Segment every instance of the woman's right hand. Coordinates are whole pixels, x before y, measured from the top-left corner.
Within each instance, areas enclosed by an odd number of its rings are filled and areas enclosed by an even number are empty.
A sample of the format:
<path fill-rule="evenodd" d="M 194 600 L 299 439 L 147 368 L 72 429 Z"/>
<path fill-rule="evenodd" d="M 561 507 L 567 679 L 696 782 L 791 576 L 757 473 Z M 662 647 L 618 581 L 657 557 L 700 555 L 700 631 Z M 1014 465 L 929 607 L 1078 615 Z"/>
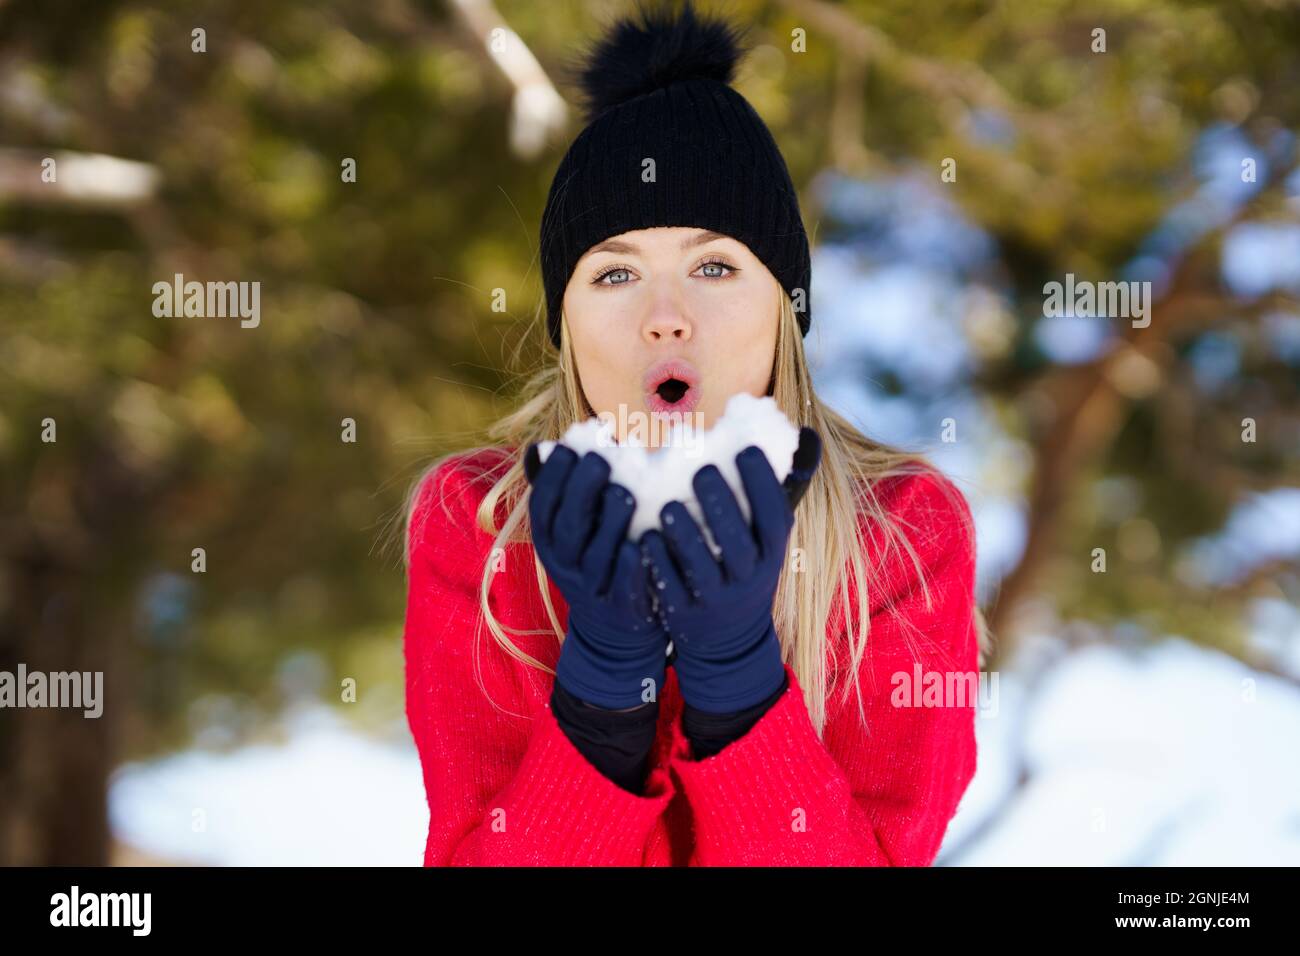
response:
<path fill-rule="evenodd" d="M 609 481 L 610 465 L 600 454 L 591 451 L 580 459 L 572 449 L 557 443 L 543 465 L 535 443 L 527 448 L 523 467 L 531 485 L 529 515 L 533 544 L 540 561 L 565 598 L 569 606 L 568 627 L 557 667 L 556 680 L 575 697 L 608 709 L 627 709 L 657 699 L 665 678 L 667 637 L 654 606 L 647 567 L 638 546 L 626 537 L 636 503 L 631 491 Z"/>

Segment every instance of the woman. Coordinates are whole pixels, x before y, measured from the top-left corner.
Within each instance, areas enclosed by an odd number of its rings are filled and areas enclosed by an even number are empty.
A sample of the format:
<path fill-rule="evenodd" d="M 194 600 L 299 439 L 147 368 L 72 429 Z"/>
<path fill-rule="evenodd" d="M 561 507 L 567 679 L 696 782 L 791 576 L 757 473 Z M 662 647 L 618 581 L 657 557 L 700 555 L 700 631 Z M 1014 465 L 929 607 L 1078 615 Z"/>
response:
<path fill-rule="evenodd" d="M 489 433 L 496 444 L 439 460 L 416 484 L 408 504 L 407 713 L 422 763 L 431 815 L 425 865 L 929 865 L 975 769 L 974 698 L 939 700 L 899 689 L 924 675 L 974 686 L 984 630 L 973 596 L 974 538 L 967 504 L 953 486 L 921 458 L 873 442 L 820 402 L 810 382 L 801 340 L 810 328 L 808 243 L 786 165 L 762 120 L 731 86 L 740 36 L 725 22 L 699 18 L 688 4 L 678 16 L 654 11 L 619 23 L 594 50 L 581 77 L 590 119 L 557 170 L 541 225 L 541 260 L 555 364 L 533 380 L 531 397 Z M 749 525 L 715 467 L 698 471 L 694 486 L 723 555 L 714 560 L 686 509 L 674 502 L 661 512 L 662 529 L 627 540 L 633 496 L 609 480 L 605 460 L 560 446 L 540 465 L 534 445 L 595 414 L 610 414 L 624 442 L 630 418 L 662 426 L 664 412 L 685 412 L 709 428 L 736 392 L 770 396 L 804 431 L 786 488 L 756 448 L 737 457 L 753 516 Z"/>

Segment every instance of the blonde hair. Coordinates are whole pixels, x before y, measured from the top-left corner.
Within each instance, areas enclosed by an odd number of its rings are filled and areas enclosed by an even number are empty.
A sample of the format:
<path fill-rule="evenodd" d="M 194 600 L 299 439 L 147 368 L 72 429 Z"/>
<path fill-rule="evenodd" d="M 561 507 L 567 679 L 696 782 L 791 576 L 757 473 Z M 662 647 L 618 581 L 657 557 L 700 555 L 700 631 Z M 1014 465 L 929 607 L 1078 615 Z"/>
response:
<path fill-rule="evenodd" d="M 852 683 L 865 724 L 865 713 L 858 678 L 870 628 L 868 593 L 877 586 L 880 567 L 865 560 L 860 523 L 879 528 L 886 543 L 877 563 L 885 567 L 892 553 L 906 553 L 920 579 L 928 609 L 931 601 L 929 585 L 915 550 L 875 494 L 877 482 L 890 477 L 937 471 L 924 457 L 873 441 L 819 400 L 812 387 L 801 334 L 790 297 L 782 290 L 771 395 L 794 424 L 813 428 L 822 439 L 822 461 L 797 511 L 789 545 L 807 557 L 805 569 L 793 572 L 787 560 L 777 586 L 772 614 L 784 657 L 798 678 L 813 725 L 821 736 L 827 717 L 827 703 L 841 668 L 840 649 L 826 637 L 831 614 L 836 607 L 843 614 Z M 562 315 L 559 358 L 531 376 L 521 405 L 486 431 L 494 446 L 507 445 L 521 450 L 534 442 L 558 439 L 570 425 L 595 415 L 582 392 L 567 321 Z M 476 510 L 477 528 L 494 536 L 491 553 L 503 553 L 508 544 L 530 542 L 527 526 L 528 485 L 520 454 L 502 457 L 475 477 L 488 477 L 492 484 Z M 518 647 L 508 634 L 538 634 L 504 626 L 493 614 L 488 595 L 498 562 L 486 561 L 479 588 L 480 629 L 485 622 L 501 649 L 526 665 L 554 674 L 554 670 Z M 449 457 L 469 456 L 482 449 L 447 454 L 427 467 L 411 489 L 404 511 L 408 555 L 419 488 Z M 554 637 L 562 644 L 565 636 L 549 594 L 545 569 L 534 553 L 536 580 Z M 981 669 L 992 640 L 979 607 L 974 610 Z M 857 619 L 850 622 L 850 588 L 856 597 Z M 497 510 L 504 505 L 508 515 L 500 528 L 495 525 Z M 837 569 L 835 574 L 803 573 L 817 567 Z M 916 651 L 904 620 L 904 634 L 915 657 Z M 847 681 L 841 688 L 842 698 L 850 691 Z"/>

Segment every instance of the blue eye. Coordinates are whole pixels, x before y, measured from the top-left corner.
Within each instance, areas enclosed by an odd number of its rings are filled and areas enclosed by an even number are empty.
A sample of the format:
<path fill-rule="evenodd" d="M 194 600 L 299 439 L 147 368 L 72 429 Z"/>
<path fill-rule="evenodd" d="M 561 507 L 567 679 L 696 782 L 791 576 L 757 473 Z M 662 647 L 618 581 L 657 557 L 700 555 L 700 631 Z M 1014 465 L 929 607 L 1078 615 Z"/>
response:
<path fill-rule="evenodd" d="M 625 284 L 630 280 L 630 270 L 625 267 L 617 266 L 611 266 L 597 275 L 593 281 L 593 284 L 604 284 L 608 285 Z M 619 274 L 622 273 L 629 277 L 617 279 L 607 283 L 603 282 L 606 277 Z"/>
<path fill-rule="evenodd" d="M 705 274 L 707 278 L 725 279 L 741 270 L 721 260 L 715 259 L 708 260 L 700 264 L 699 269 L 708 269 L 713 266 L 721 270 L 729 270 L 725 272 L 718 271 Z"/>

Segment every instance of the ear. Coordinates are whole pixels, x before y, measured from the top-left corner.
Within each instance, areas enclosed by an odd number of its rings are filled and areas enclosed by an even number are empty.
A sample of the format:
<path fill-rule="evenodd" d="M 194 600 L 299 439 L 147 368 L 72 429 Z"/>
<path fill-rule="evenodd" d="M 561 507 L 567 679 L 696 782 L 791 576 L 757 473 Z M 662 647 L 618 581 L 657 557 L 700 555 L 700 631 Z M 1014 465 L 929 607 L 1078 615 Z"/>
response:
<path fill-rule="evenodd" d="M 783 483 L 792 509 L 796 508 L 805 493 L 820 462 L 822 448 L 820 438 L 813 429 L 803 426 L 800 431 L 798 446 L 794 454 L 791 471 Z"/>

